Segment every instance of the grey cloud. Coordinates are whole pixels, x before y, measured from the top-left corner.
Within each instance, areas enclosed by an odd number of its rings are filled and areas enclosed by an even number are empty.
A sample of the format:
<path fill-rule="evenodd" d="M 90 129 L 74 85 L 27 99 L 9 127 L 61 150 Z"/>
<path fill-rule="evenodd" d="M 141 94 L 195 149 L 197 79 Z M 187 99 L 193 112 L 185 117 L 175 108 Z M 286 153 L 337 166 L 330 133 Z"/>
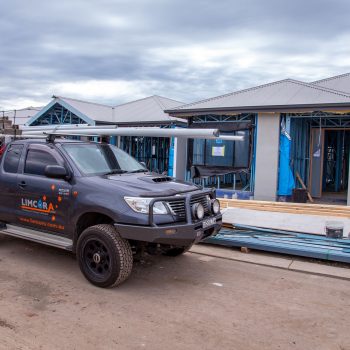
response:
<path fill-rule="evenodd" d="M 270 0 L 266 1 L 256 0 L 187 1 L 153 0 L 128 1 L 124 0 L 77 0 L 54 2 L 39 0 L 6 0 L 0 6 L 0 107 L 8 101 L 24 98 L 47 102 L 52 92 L 47 89 L 55 82 L 68 82 L 106 79 L 113 80 L 156 82 L 152 90 L 144 90 L 145 96 L 155 93 L 182 100 L 187 102 L 282 78 L 289 72 L 287 65 L 297 64 L 299 79 L 321 78 L 325 76 L 350 71 L 350 63 L 339 64 L 332 60 L 333 56 L 350 54 L 349 44 L 345 43 L 340 48 L 334 47 L 334 41 L 343 36 L 350 39 L 350 25 L 348 19 L 350 4 L 347 0 L 296 0 L 292 1 Z M 215 58 L 218 67 L 196 67 L 189 61 L 191 57 L 173 57 L 167 53 L 178 47 L 187 48 L 199 46 L 214 50 L 217 43 L 224 42 L 229 46 L 231 41 L 243 38 L 240 44 L 244 46 L 246 37 L 260 39 L 259 44 L 251 54 L 262 58 L 258 64 L 247 68 L 232 67 L 231 61 L 228 57 Z M 307 61 L 308 56 L 318 54 L 321 59 L 313 64 Z M 116 101 L 100 101 L 112 103 L 120 102 L 116 91 Z M 157 59 L 155 52 L 162 52 L 161 59 Z"/>

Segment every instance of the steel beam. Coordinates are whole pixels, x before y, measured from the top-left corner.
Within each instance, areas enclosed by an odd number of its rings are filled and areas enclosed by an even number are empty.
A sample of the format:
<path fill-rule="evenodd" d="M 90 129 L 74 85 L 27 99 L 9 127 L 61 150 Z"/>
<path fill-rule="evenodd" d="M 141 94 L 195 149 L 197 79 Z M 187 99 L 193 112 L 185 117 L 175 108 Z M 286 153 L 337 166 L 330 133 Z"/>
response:
<path fill-rule="evenodd" d="M 132 136 L 165 137 L 194 138 L 198 138 L 215 139 L 220 138 L 232 141 L 243 141 L 244 137 L 243 136 L 227 135 L 220 135 L 219 129 L 194 129 L 172 128 L 169 129 L 153 127 L 120 127 L 122 128 L 111 127 L 99 128 L 94 126 L 88 127 L 87 126 L 81 127 L 76 126 L 72 128 L 57 126 L 56 127 L 48 128 L 44 130 L 26 129 L 22 129 L 22 136 L 27 137 L 44 134 L 48 135 L 75 136 Z"/>

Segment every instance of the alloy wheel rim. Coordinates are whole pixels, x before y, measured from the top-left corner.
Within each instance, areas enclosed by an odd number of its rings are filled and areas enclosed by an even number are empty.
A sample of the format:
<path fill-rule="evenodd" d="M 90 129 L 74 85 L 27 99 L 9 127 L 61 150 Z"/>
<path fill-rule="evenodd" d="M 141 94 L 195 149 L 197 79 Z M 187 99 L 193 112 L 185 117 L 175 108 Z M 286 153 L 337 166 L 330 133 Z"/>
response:
<path fill-rule="evenodd" d="M 108 276 L 111 268 L 111 262 L 110 253 L 108 249 L 104 243 L 100 240 L 96 238 L 92 239 L 89 239 L 85 244 L 83 248 L 83 254 L 84 262 L 86 266 L 90 271 L 93 274 L 99 278 L 102 278 Z"/>

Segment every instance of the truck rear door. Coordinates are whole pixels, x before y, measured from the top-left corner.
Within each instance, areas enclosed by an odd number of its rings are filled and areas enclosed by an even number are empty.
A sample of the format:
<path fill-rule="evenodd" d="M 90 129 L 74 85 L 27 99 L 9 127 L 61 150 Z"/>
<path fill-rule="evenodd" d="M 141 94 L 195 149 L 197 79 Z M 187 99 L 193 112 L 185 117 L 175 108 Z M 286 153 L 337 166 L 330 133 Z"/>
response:
<path fill-rule="evenodd" d="M 45 176 L 45 169 L 47 165 L 60 165 L 65 166 L 65 162 L 56 149 L 52 148 L 47 145 L 39 144 L 31 144 L 27 149 L 22 171 L 18 176 L 18 186 L 19 194 L 18 198 L 17 215 L 18 224 L 46 231 L 57 233 L 67 237 L 67 224 L 71 202 L 71 185 L 66 181 L 62 179 L 52 179 Z"/>
<path fill-rule="evenodd" d="M 0 177 L 0 220 L 6 222 L 13 223 L 16 219 L 16 211 L 18 188 L 18 170 L 22 153 L 24 148 L 24 144 L 19 144 L 17 143 L 9 145 L 6 151 L 1 158 Z"/>

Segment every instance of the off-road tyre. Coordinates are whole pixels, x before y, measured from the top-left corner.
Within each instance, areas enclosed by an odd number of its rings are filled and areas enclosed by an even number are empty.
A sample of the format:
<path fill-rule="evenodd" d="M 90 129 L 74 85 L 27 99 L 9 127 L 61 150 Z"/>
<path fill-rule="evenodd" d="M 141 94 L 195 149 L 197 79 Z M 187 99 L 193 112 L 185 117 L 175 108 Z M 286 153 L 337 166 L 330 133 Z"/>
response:
<path fill-rule="evenodd" d="M 174 247 L 165 249 L 164 248 L 163 255 L 171 257 L 175 257 L 183 254 L 187 252 L 192 246 L 192 244 L 186 247 Z"/>
<path fill-rule="evenodd" d="M 105 288 L 110 287 L 114 287 L 120 284 L 128 278 L 132 270 L 133 262 L 133 255 L 129 242 L 121 237 L 114 226 L 107 224 L 99 224 L 85 229 L 80 236 L 77 243 L 77 258 L 81 272 L 89 282 L 99 287 Z"/>

